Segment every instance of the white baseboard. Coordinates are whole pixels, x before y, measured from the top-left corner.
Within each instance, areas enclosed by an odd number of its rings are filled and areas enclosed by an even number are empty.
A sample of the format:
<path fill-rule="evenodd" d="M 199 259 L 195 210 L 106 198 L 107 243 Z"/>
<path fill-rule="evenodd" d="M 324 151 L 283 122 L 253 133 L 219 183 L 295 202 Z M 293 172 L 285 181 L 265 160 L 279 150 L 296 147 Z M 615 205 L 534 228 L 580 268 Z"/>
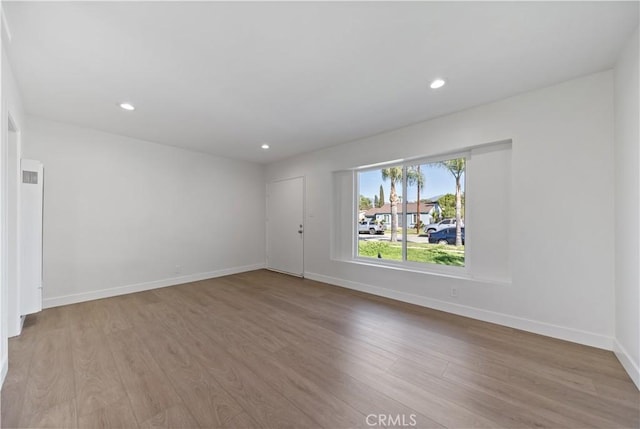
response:
<path fill-rule="evenodd" d="M 640 390 L 640 368 L 637 363 L 632 360 L 631 357 L 623 346 L 619 342 L 616 338 L 614 341 L 614 352 L 616 356 L 638 389 Z"/>
<path fill-rule="evenodd" d="M 5 354 L 2 358 L 2 362 L 0 372 L 0 388 L 2 387 L 8 371 L 8 354 Z"/>
<path fill-rule="evenodd" d="M 110 288 L 49 298 L 43 299 L 43 308 L 49 308 L 93 300 L 107 298 L 132 293 L 182 284 L 235 274 L 265 268 L 265 264 L 254 264 L 252 265 L 242 266 L 208 272 L 192 274 L 153 281 Z"/>
<path fill-rule="evenodd" d="M 613 350 L 613 338 L 584 331 L 519 317 L 435 299 L 360 283 L 314 273 L 306 272 L 305 278 L 388 298 L 475 319 L 518 329 L 542 335 L 608 350 Z"/>

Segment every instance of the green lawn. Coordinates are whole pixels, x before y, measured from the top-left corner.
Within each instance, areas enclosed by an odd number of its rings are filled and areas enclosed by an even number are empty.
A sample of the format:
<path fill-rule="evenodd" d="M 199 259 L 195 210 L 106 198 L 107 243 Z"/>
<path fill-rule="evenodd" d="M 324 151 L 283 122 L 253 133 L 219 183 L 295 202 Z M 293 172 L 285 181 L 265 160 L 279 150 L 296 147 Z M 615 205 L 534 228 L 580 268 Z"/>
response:
<path fill-rule="evenodd" d="M 464 266 L 464 246 L 456 247 L 457 246 L 422 243 L 413 243 L 409 242 L 407 249 L 407 260 L 417 262 L 425 262 L 456 266 Z M 360 240 L 358 252 L 359 256 L 378 258 L 378 254 L 383 259 L 402 261 L 402 245 L 400 242 L 394 243 L 379 241 L 370 241 Z"/>

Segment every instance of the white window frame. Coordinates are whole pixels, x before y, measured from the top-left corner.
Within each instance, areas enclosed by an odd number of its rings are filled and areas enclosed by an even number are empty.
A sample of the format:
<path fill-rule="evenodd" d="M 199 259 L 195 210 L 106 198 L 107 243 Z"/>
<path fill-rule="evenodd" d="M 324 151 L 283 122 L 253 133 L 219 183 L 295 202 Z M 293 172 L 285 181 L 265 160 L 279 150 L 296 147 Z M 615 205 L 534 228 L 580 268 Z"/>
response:
<path fill-rule="evenodd" d="M 353 170 L 354 193 L 352 198 L 354 211 L 356 215 L 352 229 L 353 245 L 352 260 L 357 263 L 399 269 L 407 271 L 421 272 L 459 277 L 471 278 L 469 243 L 469 235 L 465 228 L 465 263 L 463 267 L 424 262 L 408 261 L 406 241 L 402 245 L 402 261 L 387 260 L 358 256 L 359 242 L 358 222 L 357 218 L 360 186 L 359 173 L 380 170 L 387 167 L 403 167 L 403 184 L 402 213 L 405 217 L 399 232 L 405 238 L 407 226 L 406 218 L 407 200 L 406 196 L 407 182 L 407 168 L 413 165 L 434 163 L 463 157 L 467 162 L 472 158 L 469 150 L 463 152 L 454 152 L 435 156 L 396 160 L 359 167 Z M 465 193 L 467 192 L 468 162 L 465 163 L 464 185 Z M 469 207 L 465 205 L 465 217 L 469 219 Z"/>

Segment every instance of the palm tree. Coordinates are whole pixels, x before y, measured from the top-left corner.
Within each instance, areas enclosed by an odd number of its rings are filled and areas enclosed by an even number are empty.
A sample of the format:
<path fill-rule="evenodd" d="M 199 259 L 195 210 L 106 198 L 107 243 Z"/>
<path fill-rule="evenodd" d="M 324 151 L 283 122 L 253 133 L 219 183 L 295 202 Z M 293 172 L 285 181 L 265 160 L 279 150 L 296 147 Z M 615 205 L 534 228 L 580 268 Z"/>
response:
<path fill-rule="evenodd" d="M 391 209 L 391 233 L 390 242 L 397 242 L 397 234 L 398 222 L 397 209 L 398 197 L 396 191 L 396 184 L 398 181 L 402 182 L 403 171 L 402 167 L 389 167 L 381 170 L 381 173 L 383 181 L 390 180 L 390 194 L 389 198 Z"/>
<path fill-rule="evenodd" d="M 407 170 L 407 182 L 412 185 L 415 184 L 417 185 L 417 199 L 416 206 L 417 218 L 415 224 L 417 234 L 421 233 L 420 232 L 421 221 L 420 214 L 420 193 L 424 188 L 424 184 L 425 180 L 424 176 L 421 172 L 420 164 L 416 167 L 409 167 Z"/>
<path fill-rule="evenodd" d="M 382 178 L 385 182 L 388 178 L 390 182 L 390 195 L 389 197 L 391 209 L 391 233 L 390 242 L 397 242 L 398 219 L 397 210 L 397 204 L 399 200 L 396 191 L 396 182 L 402 182 L 403 174 L 403 167 L 391 167 L 381 170 Z M 424 178 L 420 172 L 413 169 L 413 167 L 409 167 L 407 170 L 407 183 L 412 184 L 417 183 L 419 188 L 423 187 L 424 183 Z"/>
<path fill-rule="evenodd" d="M 461 223 L 461 213 L 462 209 L 461 204 L 461 178 L 465 170 L 465 158 L 459 158 L 440 162 L 439 165 L 443 168 L 447 169 L 454 177 L 456 182 L 456 190 L 455 194 L 456 200 L 456 243 L 455 241 L 456 246 L 462 246 Z"/>

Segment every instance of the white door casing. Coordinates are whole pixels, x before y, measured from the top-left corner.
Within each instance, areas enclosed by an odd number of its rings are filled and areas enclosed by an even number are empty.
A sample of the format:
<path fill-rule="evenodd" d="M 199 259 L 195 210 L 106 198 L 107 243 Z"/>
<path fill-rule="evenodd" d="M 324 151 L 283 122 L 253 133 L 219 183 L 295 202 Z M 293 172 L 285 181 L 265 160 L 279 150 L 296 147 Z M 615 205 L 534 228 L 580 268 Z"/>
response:
<path fill-rule="evenodd" d="M 20 254 L 21 250 L 20 243 L 20 202 L 19 193 L 21 188 L 20 159 L 20 148 L 17 128 L 9 115 L 9 122 L 7 167 L 7 214 L 8 264 L 7 268 L 8 282 L 8 336 L 12 337 L 20 334 L 22 326 L 22 320 L 20 312 Z"/>
<path fill-rule="evenodd" d="M 286 273 L 302 277 L 304 273 L 304 176 L 271 182 L 267 186 L 267 210 L 266 231 L 267 253 L 267 268 L 272 270 Z"/>

